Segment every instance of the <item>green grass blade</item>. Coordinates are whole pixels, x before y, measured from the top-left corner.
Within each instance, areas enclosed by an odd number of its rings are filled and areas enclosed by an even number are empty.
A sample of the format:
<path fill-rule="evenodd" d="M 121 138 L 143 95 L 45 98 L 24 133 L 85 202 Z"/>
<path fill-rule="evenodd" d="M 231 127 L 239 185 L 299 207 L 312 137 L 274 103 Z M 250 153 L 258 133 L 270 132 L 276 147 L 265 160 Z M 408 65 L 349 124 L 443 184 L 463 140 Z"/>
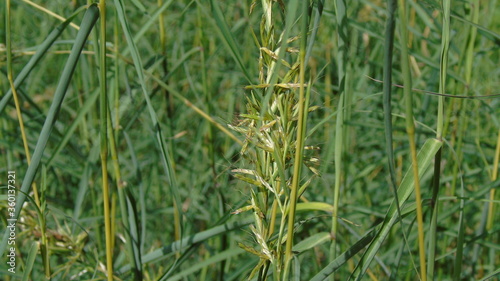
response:
<path fill-rule="evenodd" d="M 108 119 L 107 115 L 108 111 L 107 72 L 106 52 L 107 30 L 106 32 L 107 15 L 106 0 L 100 0 L 98 5 L 100 13 L 100 23 L 99 34 L 98 45 L 96 54 L 98 58 L 99 74 L 99 89 L 100 94 L 99 111 L 99 118 L 101 171 L 102 177 L 101 176 L 103 205 L 104 225 L 106 257 L 106 273 L 108 281 L 113 281 L 113 247 L 115 234 L 113 232 L 114 228 L 112 228 L 111 222 L 113 219 L 111 213 L 111 190 L 109 186 L 108 169 L 108 162 L 109 146 L 107 130 L 108 126 Z"/>
<path fill-rule="evenodd" d="M 136 72 L 148 109 L 153 126 L 155 130 L 156 140 L 160 150 L 163 166 L 169 182 L 169 187 L 175 203 L 175 208 L 177 209 L 178 221 L 180 222 L 180 226 L 182 229 L 182 205 L 179 192 L 179 189 L 175 175 L 171 157 L 167 150 L 167 146 L 162 133 L 161 128 L 147 90 L 143 72 L 144 71 L 137 47 L 133 39 L 132 35 L 125 13 L 123 1 L 119 0 L 114 0 L 118 17 L 132 55 Z M 181 236 L 182 238 L 182 232 L 180 229 Z"/>
<path fill-rule="evenodd" d="M 311 279 L 310 281 L 321 281 L 325 280 L 357 253 L 367 246 L 375 237 L 375 232 L 371 231 L 362 238 L 348 249 L 332 261 Z"/>
<path fill-rule="evenodd" d="M 145 6 L 138 0 L 131 0 L 131 1 L 136 8 L 140 11 L 145 14 L 147 14 L 147 11 Z"/>
<path fill-rule="evenodd" d="M 39 243 L 37 242 L 32 242 L 31 245 L 29 252 L 28 257 L 25 263 L 25 268 L 23 274 L 22 281 L 26 281 L 30 280 L 30 275 L 34 265 L 39 248 Z"/>
<path fill-rule="evenodd" d="M 288 227 L 286 245 L 284 279 L 287 279 L 289 263 L 292 261 L 293 256 L 292 251 L 293 245 L 294 229 L 297 201 L 299 194 L 300 182 L 303 158 L 303 153 L 306 130 L 307 112 L 308 107 L 305 90 L 305 74 L 307 61 L 305 61 L 307 40 L 308 12 L 309 3 L 305 0 L 302 4 L 301 35 L 299 56 L 300 68 L 299 81 L 300 85 L 299 94 L 299 98 L 297 106 L 299 111 L 297 128 L 295 154 L 294 158 L 293 171 L 288 217 Z M 311 85 L 308 86 L 308 92 L 310 95 L 310 89 Z"/>
<path fill-rule="evenodd" d="M 397 0 L 388 0 L 388 17 L 386 23 L 384 49 L 383 92 L 384 123 L 386 147 L 385 147 L 388 160 L 390 184 L 390 188 L 393 192 L 395 202 L 398 216 L 401 219 L 401 212 L 397 190 L 397 186 L 393 146 L 393 137 L 392 114 L 392 107 L 391 103 L 392 97 L 392 77 L 393 57 L 395 26 L 395 16 L 397 9 Z M 401 231 L 405 242 L 407 245 L 407 236 L 403 227 L 401 229 Z M 402 220 L 400 220 L 401 224 L 403 226 Z"/>
<path fill-rule="evenodd" d="M 497 44 L 500 39 L 500 34 L 499 34 L 492 30 L 473 22 L 466 19 L 462 16 L 451 14 L 450 17 L 468 24 L 478 29 L 478 32 L 482 33 L 482 35 L 489 39 Z"/>
<path fill-rule="evenodd" d="M 158 85 L 167 90 L 176 98 L 182 101 L 186 105 L 192 109 L 198 114 L 211 123 L 216 127 L 223 132 L 241 146 L 244 143 L 240 140 L 232 133 L 226 128 L 219 123 L 212 117 L 185 98 L 182 94 L 172 87 L 168 85 L 160 79 L 151 74 L 147 72 L 145 73 L 151 77 Z"/>
<path fill-rule="evenodd" d="M 133 272 L 135 280 L 143 280 L 142 260 L 141 262 L 144 239 L 146 218 L 145 215 L 145 206 L 143 198 L 143 183 L 140 171 L 137 165 L 137 161 L 134 149 L 128 133 L 124 130 L 123 133 L 128 146 L 136 174 L 139 183 L 140 203 L 137 204 L 131 190 L 123 186 L 118 189 L 118 197 L 119 201 L 123 227 L 125 228 L 127 242 L 125 244 L 128 256 L 133 265 Z M 138 219 L 139 213 L 138 209 L 141 209 L 141 220 Z M 142 225 L 137 224 L 140 220 Z"/>
<path fill-rule="evenodd" d="M 174 0 L 168 0 L 155 10 L 155 13 L 151 15 L 147 22 L 142 25 L 140 30 L 136 32 L 133 38 L 134 42 L 136 43 L 140 41 L 143 37 L 146 32 L 155 24 L 157 24 L 158 18 L 170 5 L 173 1 Z M 121 55 L 125 56 L 129 54 L 131 50 L 130 46 L 127 46 L 121 53 Z"/>
<path fill-rule="evenodd" d="M 324 4 L 324 0 L 320 0 L 316 1 L 313 1 L 316 3 L 316 7 L 314 11 L 314 17 L 313 24 L 310 36 L 309 37 L 306 55 L 305 58 L 305 62 L 308 62 L 311 55 L 314 44 L 318 31 L 321 17 L 323 12 Z"/>
<path fill-rule="evenodd" d="M 496 280 L 492 278 L 500 276 L 500 268 L 498 268 L 498 269 L 492 272 L 486 276 L 479 280 L 479 281 Z"/>
<path fill-rule="evenodd" d="M 177 274 L 168 278 L 169 281 L 175 281 L 183 279 L 207 266 L 227 260 L 243 253 L 245 253 L 245 250 L 238 248 L 234 248 L 216 254 L 184 270 Z"/>
<path fill-rule="evenodd" d="M 27 193 L 34 179 L 37 170 L 40 164 L 43 153 L 51 132 L 57 119 L 59 111 L 72 77 L 75 68 L 86 41 L 99 15 L 98 8 L 94 5 L 90 5 L 82 21 L 81 29 L 79 30 L 78 34 L 60 78 L 59 83 L 55 92 L 54 97 L 35 148 L 31 161 L 21 186 L 21 192 L 18 196 L 16 201 L 15 218 L 19 216 L 21 209 L 26 198 L 25 194 Z M 0 255 L 4 254 L 8 236 L 8 232 L 5 233 L 0 245 Z"/>
<path fill-rule="evenodd" d="M 456 254 L 454 264 L 453 279 L 457 280 L 461 279 L 464 253 L 465 227 L 465 211 L 464 213 L 465 200 L 461 199 L 459 202 L 459 214 L 458 231 L 456 249 Z M 475 26 L 471 26 L 468 43 L 467 44 L 465 56 L 465 78 L 467 86 L 473 84 L 474 63 L 476 55 L 475 47 L 476 43 L 477 29 Z M 462 177 L 461 167 L 462 165 L 461 160 L 465 154 L 461 146 L 456 149 L 458 155 L 454 169 L 454 177 L 452 185 L 453 195 L 454 195 L 456 181 L 460 177 L 460 197 L 465 197 L 464 179 Z M 462 138 L 466 138 L 468 124 L 469 122 L 469 116 L 467 113 L 463 112 L 469 102 L 468 100 L 464 100 L 462 110 L 463 114 L 460 119 L 460 127 L 459 144 L 462 144 Z M 482 5 L 479 0 L 475 0 L 471 4 L 470 18 L 472 22 L 477 23 L 480 19 L 480 6 Z M 488 224 L 487 222 L 486 229 L 489 229 Z M 469 88 L 467 91 L 471 91 Z"/>
<path fill-rule="evenodd" d="M 395 27 L 395 15 L 397 7 L 397 0 L 388 0 L 388 17 L 386 23 L 384 50 L 383 89 L 384 124 L 385 128 L 386 153 L 388 158 L 388 162 L 390 178 L 390 186 L 394 193 L 396 204 L 398 206 L 398 200 L 396 186 L 397 186 L 394 160 L 393 141 L 392 116 L 391 95 L 392 97 L 392 68 Z M 400 209 L 398 208 L 398 215 L 400 215 Z"/>
<path fill-rule="evenodd" d="M 233 58 L 243 73 L 248 82 L 252 84 L 253 79 L 250 77 L 252 77 L 249 73 L 246 66 L 244 65 L 242 57 L 240 53 L 240 49 L 235 40 L 225 20 L 222 12 L 219 5 L 219 1 L 211 0 L 210 1 L 212 11 L 211 15 L 214 19 L 216 24 L 218 33 L 224 44 L 229 50 Z M 197 1 L 198 5 L 201 5 L 199 1 Z"/>
<path fill-rule="evenodd" d="M 385 218 L 379 230 L 374 239 L 358 264 L 355 270 L 352 274 L 351 279 L 355 277 L 355 280 L 362 280 L 364 274 L 368 268 L 371 262 L 377 253 L 394 225 L 398 220 L 398 216 L 396 212 L 396 203 L 393 201 Z M 421 149 L 418 155 L 418 161 L 419 177 L 423 175 L 430 165 L 435 155 L 442 145 L 442 142 L 435 139 L 428 139 Z M 400 208 L 408 200 L 414 189 L 414 174 L 412 171 L 413 167 L 410 166 L 402 181 L 398 189 L 398 196 L 400 200 Z"/>
<path fill-rule="evenodd" d="M 322 233 L 317 233 L 301 241 L 295 245 L 293 247 L 293 251 L 296 252 L 300 253 L 322 244 L 330 240 L 331 238 L 330 233 L 326 232 L 320 232 Z"/>
<path fill-rule="evenodd" d="M 246 218 L 235 222 L 227 223 L 220 225 L 214 227 L 209 229 L 184 238 L 181 240 L 176 241 L 169 245 L 156 250 L 143 256 L 141 261 L 144 263 L 150 263 L 161 259 L 166 257 L 171 254 L 184 248 L 198 243 L 225 233 L 231 231 L 235 230 L 248 225 L 253 222 L 253 218 Z M 131 265 L 127 265 L 119 269 L 118 273 L 123 273 L 127 272 L 131 269 Z"/>
<path fill-rule="evenodd" d="M 412 165 L 414 176 L 413 178 L 414 182 L 413 186 L 414 188 L 417 207 L 417 220 L 418 242 L 420 269 L 420 277 L 423 281 L 427 280 L 426 268 L 425 239 L 421 193 L 421 187 L 419 173 L 418 161 L 415 132 L 415 128 L 413 110 L 413 96 L 411 92 L 412 84 L 412 78 L 410 66 L 410 57 L 408 49 L 411 44 L 411 40 L 413 33 L 410 33 L 407 26 L 408 19 L 407 2 L 402 0 L 399 0 L 399 13 L 401 52 L 401 67 L 403 82 L 403 92 L 405 105 L 406 123 L 406 131 L 408 139 Z"/>
<path fill-rule="evenodd" d="M 292 273 L 291 280 L 298 281 L 300 281 L 300 263 L 299 259 L 295 256 L 294 256 L 292 261 L 293 263 Z"/>
<path fill-rule="evenodd" d="M 40 61 L 47 52 L 49 48 L 53 45 L 56 40 L 62 33 L 65 29 L 72 21 L 81 11 L 85 10 L 86 7 L 80 7 L 69 17 L 62 23 L 53 30 L 47 37 L 42 44 L 39 45 L 36 53 L 28 62 L 23 68 L 14 81 L 14 85 L 17 89 L 25 80 L 31 72 Z M 0 113 L 1 115 L 6 106 L 12 96 L 12 92 L 10 88 L 0 101 Z"/>
<path fill-rule="evenodd" d="M 87 114 L 92 110 L 99 95 L 99 91 L 94 91 L 86 100 L 85 102 L 78 112 L 75 118 L 63 134 L 62 139 L 59 141 L 57 146 L 50 156 L 49 160 L 47 162 L 47 167 L 50 167 L 52 163 L 72 138 L 75 137 L 74 134 L 75 131 L 81 123 Z"/>
<path fill-rule="evenodd" d="M 440 149 L 436 154 L 434 164 L 434 176 L 432 189 L 431 210 L 431 221 L 429 231 L 429 241 L 427 263 L 427 280 L 434 280 L 436 244 L 437 242 L 437 221 L 439 206 L 437 203 L 439 199 L 441 164 L 442 151 Z M 450 41 L 450 12 L 451 0 L 445 0 L 442 3 L 443 15 L 441 50 L 440 62 L 439 89 L 439 94 L 445 94 L 448 60 L 448 52 Z M 443 137 L 444 121 L 444 97 L 441 95 L 438 99 L 438 108 L 437 121 L 436 138 L 441 141 Z"/>
<path fill-rule="evenodd" d="M 73 221 L 78 222 L 80 218 L 80 216 L 84 210 L 82 210 L 83 203 L 87 195 L 89 186 L 89 181 L 90 171 L 89 166 L 87 163 L 83 168 L 81 179 L 79 184 L 77 196 L 75 200 L 73 212 Z M 75 230 L 76 224 L 74 224 L 72 230 L 73 231 Z"/>
<path fill-rule="evenodd" d="M 348 78 L 346 73 L 348 52 L 347 48 L 348 40 L 348 22 L 346 0 L 336 0 L 335 2 L 336 20 L 338 32 L 337 33 L 337 42 L 338 46 L 337 55 L 338 86 L 340 98 L 339 99 L 337 109 L 337 118 L 335 128 L 335 144 L 334 154 L 335 182 L 333 191 L 334 195 L 333 202 L 334 209 L 332 213 L 332 218 L 331 231 L 333 238 L 330 246 L 329 257 L 331 261 L 336 260 L 337 242 L 336 238 L 338 230 L 338 213 L 340 198 L 341 183 L 344 171 L 343 170 L 344 168 L 342 164 L 344 151 L 344 135 L 345 131 L 344 126 L 344 120 L 347 110 L 346 106 L 347 102 L 346 95 L 346 82 Z M 331 280 L 333 281 L 335 277 L 331 276 Z"/>
<path fill-rule="evenodd" d="M 128 229 L 130 239 L 129 243 L 133 244 L 132 245 L 132 251 L 134 266 L 135 276 L 136 280 L 142 280 L 143 278 L 141 255 L 141 242 L 139 221 L 138 217 L 137 217 L 139 213 L 136 207 L 137 204 L 134 198 L 129 189 L 127 189 L 126 196 L 127 209 Z"/>

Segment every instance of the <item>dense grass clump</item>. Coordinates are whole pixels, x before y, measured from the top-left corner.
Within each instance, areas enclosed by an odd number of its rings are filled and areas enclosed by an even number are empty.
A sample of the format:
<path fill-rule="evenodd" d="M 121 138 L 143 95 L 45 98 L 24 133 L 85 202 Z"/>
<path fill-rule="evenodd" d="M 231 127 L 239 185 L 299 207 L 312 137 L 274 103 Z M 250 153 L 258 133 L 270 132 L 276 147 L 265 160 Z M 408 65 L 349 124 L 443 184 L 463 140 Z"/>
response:
<path fill-rule="evenodd" d="M 499 207 L 500 108 L 500 8 L 497 1 L 345 1 L 300 0 L 222 1 L 79 1 L 42 3 L 6 0 L 0 6 L 0 170 L 2 234 L 0 244 L 2 280 L 459 280 L 495 280 L 500 273 Z"/>

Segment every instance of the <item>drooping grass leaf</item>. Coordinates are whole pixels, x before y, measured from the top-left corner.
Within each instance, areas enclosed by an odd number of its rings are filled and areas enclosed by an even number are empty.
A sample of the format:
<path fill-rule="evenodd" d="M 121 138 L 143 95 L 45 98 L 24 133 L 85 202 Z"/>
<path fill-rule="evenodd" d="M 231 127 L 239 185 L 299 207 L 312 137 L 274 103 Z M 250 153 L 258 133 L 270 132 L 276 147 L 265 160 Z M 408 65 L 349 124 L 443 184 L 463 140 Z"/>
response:
<path fill-rule="evenodd" d="M 27 259 L 25 263 L 25 267 L 22 280 L 26 281 L 30 280 L 30 275 L 34 265 L 39 247 L 39 243 L 37 242 L 32 242 Z"/>
<path fill-rule="evenodd" d="M 321 281 L 325 280 L 339 268 L 344 264 L 351 258 L 365 247 L 374 239 L 375 235 L 375 231 L 371 231 L 362 238 L 348 249 L 332 261 L 311 279 L 310 281 Z"/>
<path fill-rule="evenodd" d="M 212 16 L 214 17 L 215 22 L 217 26 L 217 30 L 221 39 L 229 50 L 233 58 L 236 62 L 239 67 L 242 71 L 245 77 L 251 85 L 253 80 L 248 71 L 246 66 L 244 65 L 242 57 L 240 53 L 240 49 L 237 44 L 225 20 L 222 12 L 219 5 L 219 2 L 214 0 L 210 0 Z M 201 4 L 197 1 L 199 6 Z"/>
<path fill-rule="evenodd" d="M 130 31 L 129 23 L 126 18 L 123 1 L 119 0 L 115 0 L 115 4 L 118 17 L 132 55 L 136 72 L 150 116 L 155 132 L 155 138 L 159 148 L 164 170 L 169 182 L 169 189 L 173 197 L 179 218 L 180 224 L 180 232 L 182 238 L 182 214 L 181 201 L 179 191 L 171 157 L 167 150 L 167 146 L 163 136 L 160 124 L 157 118 L 156 112 L 150 99 L 148 91 L 146 87 L 146 83 L 144 78 L 142 62 L 136 45 L 133 39 L 131 29 Z"/>
<path fill-rule="evenodd" d="M 39 47 L 36 53 L 23 68 L 16 78 L 13 85 L 17 88 L 23 83 L 30 73 L 37 65 L 50 48 L 59 37 L 65 29 L 79 13 L 85 10 L 85 6 L 81 6 L 83 7 L 78 8 L 75 12 L 62 23 L 53 30 Z M 6 106 L 12 96 L 12 92 L 10 88 L 0 101 L 0 114 L 2 113 Z"/>
<path fill-rule="evenodd" d="M 236 222 L 228 223 L 222 225 L 216 226 L 210 229 L 200 232 L 188 237 L 184 237 L 182 240 L 173 242 L 172 244 L 156 250 L 143 256 L 141 261 L 144 263 L 148 263 L 160 260 L 181 249 L 206 240 L 208 239 L 240 228 L 246 226 L 254 220 L 247 218 L 246 219 L 242 219 Z M 126 265 L 118 270 L 119 273 L 125 273 L 131 269 L 130 265 Z"/>
<path fill-rule="evenodd" d="M 361 280 L 364 274 L 368 268 L 371 262 L 379 250 L 390 231 L 398 219 L 395 202 L 393 201 L 384 220 L 372 242 L 353 272 L 350 279 Z M 430 139 L 425 142 L 418 155 L 418 162 L 419 178 L 427 170 L 437 152 L 443 143 L 435 139 Z M 398 189 L 398 197 L 400 200 L 400 207 L 408 200 L 414 189 L 413 184 L 414 184 L 412 168 L 410 166 Z"/>
<path fill-rule="evenodd" d="M 86 41 L 99 15 L 98 8 L 94 5 L 90 5 L 88 8 L 82 21 L 81 27 L 78 32 L 77 37 L 73 46 L 69 57 L 63 70 L 51 105 L 38 140 L 29 166 L 22 183 L 21 190 L 16 201 L 15 217 L 16 219 L 19 215 L 29 189 L 34 179 L 42 158 L 43 152 L 48 141 L 51 132 L 56 121 L 63 101 L 77 63 Z M 0 245 L 0 256 L 4 253 L 9 233 L 6 231 Z"/>
<path fill-rule="evenodd" d="M 216 254 L 206 259 L 199 263 L 186 269 L 175 275 L 168 278 L 169 281 L 174 281 L 181 280 L 186 277 L 202 269 L 203 268 L 212 264 L 218 263 L 222 261 L 230 259 L 245 252 L 243 249 L 238 248 L 234 248 Z"/>

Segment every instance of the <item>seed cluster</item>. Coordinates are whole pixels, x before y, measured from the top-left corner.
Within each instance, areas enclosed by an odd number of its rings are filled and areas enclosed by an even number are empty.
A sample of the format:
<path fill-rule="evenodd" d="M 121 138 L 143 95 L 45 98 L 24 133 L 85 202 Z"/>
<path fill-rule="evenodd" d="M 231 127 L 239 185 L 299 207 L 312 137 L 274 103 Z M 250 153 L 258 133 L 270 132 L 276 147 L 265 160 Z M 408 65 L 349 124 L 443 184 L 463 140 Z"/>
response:
<path fill-rule="evenodd" d="M 286 225 L 290 199 L 290 187 L 292 182 L 294 159 L 296 153 L 297 123 L 299 116 L 297 93 L 300 86 L 299 79 L 300 60 L 297 55 L 299 48 L 291 47 L 281 50 L 283 39 L 283 31 L 277 39 L 273 17 L 273 5 L 282 1 L 262 1 L 263 14 L 260 26 L 260 41 L 254 34 L 254 38 L 259 49 L 259 85 L 251 85 L 244 88 L 248 91 L 246 99 L 246 114 L 240 114 L 240 119 L 236 125 L 229 125 L 232 129 L 245 135 L 245 139 L 241 154 L 251 169 L 242 168 L 232 170 L 235 177 L 252 185 L 250 204 L 235 211 L 235 215 L 245 211 L 253 211 L 255 221 L 251 228 L 254 238 L 260 249 L 258 250 L 250 246 L 240 243 L 240 247 L 259 257 L 260 261 L 250 275 L 251 279 L 258 271 L 260 276 L 272 266 L 278 275 L 282 270 L 284 261 L 284 246 L 286 239 Z M 313 167 L 319 162 L 317 158 L 313 157 L 302 161 L 316 176 L 319 172 Z M 308 179 L 304 179 L 299 191 L 299 196 L 303 193 L 312 180 L 313 176 Z M 287 39 L 287 44 L 292 44 L 301 37 L 297 36 Z M 281 51 L 286 51 L 286 56 L 278 56 Z M 284 5 L 279 5 L 279 9 L 283 9 Z M 313 110 L 317 107 L 310 107 L 309 111 Z M 251 10 L 255 8 L 255 2 Z"/>

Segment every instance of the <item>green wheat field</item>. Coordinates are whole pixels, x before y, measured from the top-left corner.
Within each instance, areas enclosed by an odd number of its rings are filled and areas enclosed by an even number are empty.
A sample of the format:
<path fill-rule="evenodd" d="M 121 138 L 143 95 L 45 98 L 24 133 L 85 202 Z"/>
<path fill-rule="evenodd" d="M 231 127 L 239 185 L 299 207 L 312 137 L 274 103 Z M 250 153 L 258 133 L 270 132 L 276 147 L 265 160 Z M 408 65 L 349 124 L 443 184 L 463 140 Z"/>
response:
<path fill-rule="evenodd" d="M 0 215 L 0 280 L 149 280 L 214 281 L 247 280 L 263 281 L 314 280 L 499 280 L 500 276 L 500 90 L 500 5 L 498 0 L 245 0 L 118 0 L 84 1 L 1 0 L 0 5 Z"/>

